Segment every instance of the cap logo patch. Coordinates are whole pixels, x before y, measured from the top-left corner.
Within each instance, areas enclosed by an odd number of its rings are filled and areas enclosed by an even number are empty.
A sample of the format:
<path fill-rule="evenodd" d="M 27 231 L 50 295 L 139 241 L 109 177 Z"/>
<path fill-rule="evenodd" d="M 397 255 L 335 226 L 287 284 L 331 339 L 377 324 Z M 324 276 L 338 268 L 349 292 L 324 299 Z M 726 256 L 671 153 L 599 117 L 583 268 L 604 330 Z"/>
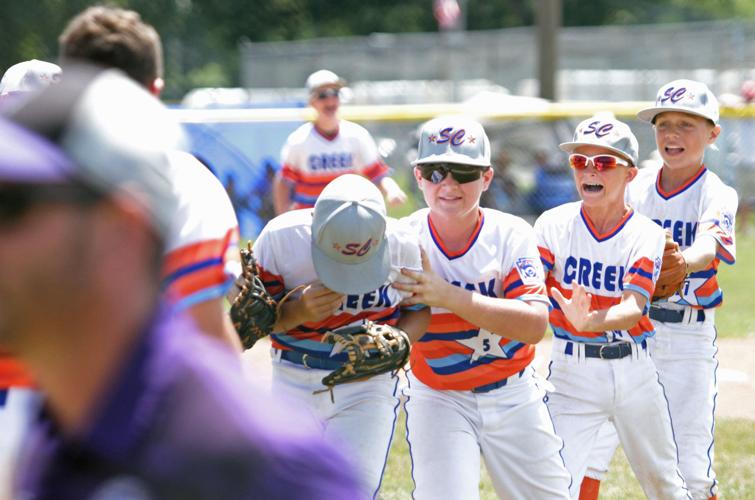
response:
<path fill-rule="evenodd" d="M 335 249 L 343 255 L 350 256 L 357 255 L 355 256 L 361 257 L 368 253 L 376 240 L 370 237 L 366 242 L 351 242 L 346 244 L 342 246 L 336 242 L 333 246 Z"/>
<path fill-rule="evenodd" d="M 668 87 L 662 96 L 657 99 L 657 104 L 663 104 L 669 101 L 674 104 L 675 104 L 683 98 L 687 90 L 685 87 L 682 87 L 677 89 L 674 87 Z"/>
<path fill-rule="evenodd" d="M 596 138 L 602 138 L 609 134 L 614 127 L 612 123 L 603 124 L 599 121 L 589 123 L 587 127 L 582 133 L 585 135 L 595 134 Z"/>
<path fill-rule="evenodd" d="M 440 131 L 438 137 L 431 135 L 429 138 L 430 142 L 435 142 L 438 144 L 442 144 L 450 142 L 451 146 L 461 146 L 465 141 L 465 129 L 454 130 L 453 128 L 449 127 Z M 470 136 L 467 140 L 471 143 L 474 143 L 474 138 Z"/>

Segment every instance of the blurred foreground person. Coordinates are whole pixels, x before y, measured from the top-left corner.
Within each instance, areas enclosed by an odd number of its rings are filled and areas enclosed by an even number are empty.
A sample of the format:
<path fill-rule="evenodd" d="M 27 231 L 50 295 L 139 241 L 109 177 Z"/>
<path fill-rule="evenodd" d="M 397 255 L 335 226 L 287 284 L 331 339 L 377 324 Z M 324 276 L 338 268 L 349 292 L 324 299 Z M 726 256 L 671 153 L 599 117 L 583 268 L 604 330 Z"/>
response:
<path fill-rule="evenodd" d="M 241 344 L 225 310 L 224 295 L 240 271 L 238 244 L 238 225 L 232 204 L 222 184 L 206 167 L 188 152 L 175 150 L 169 156 L 169 162 L 163 166 L 179 204 L 171 214 L 171 229 L 165 239 L 165 260 L 161 269 L 163 290 L 177 309 L 187 311 L 201 331 L 226 343 L 241 352 Z M 153 27 L 143 21 L 136 11 L 104 6 L 94 6 L 86 9 L 72 19 L 59 38 L 61 63 L 65 71 L 69 65 L 81 61 L 120 70 L 158 98 L 164 86 L 162 45 L 159 35 Z"/>
<path fill-rule="evenodd" d="M 0 120 L 0 282 L 0 340 L 28 366 L 45 395 L 45 405 L 25 443 L 14 487 L 15 498 L 46 499 L 128 498 L 132 499 L 355 498 L 355 484 L 342 457 L 319 437 L 319 430 L 289 417 L 297 412 L 242 380 L 239 356 L 201 333 L 185 316 L 170 315 L 160 303 L 159 273 L 166 236 L 177 201 L 165 174 L 166 150 L 173 147 L 182 135 L 160 104 L 116 70 L 100 71 L 70 66 L 62 81 L 25 102 L 7 121 Z"/>

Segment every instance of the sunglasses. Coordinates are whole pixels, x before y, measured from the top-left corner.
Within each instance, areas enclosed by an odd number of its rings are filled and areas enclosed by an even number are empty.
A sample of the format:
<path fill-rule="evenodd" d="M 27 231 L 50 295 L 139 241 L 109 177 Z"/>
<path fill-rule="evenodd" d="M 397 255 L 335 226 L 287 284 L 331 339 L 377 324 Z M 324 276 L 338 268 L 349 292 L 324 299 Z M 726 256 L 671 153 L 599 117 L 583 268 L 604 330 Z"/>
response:
<path fill-rule="evenodd" d="M 586 169 L 589 163 L 592 163 L 597 171 L 601 172 L 615 168 L 620 165 L 623 166 L 630 166 L 630 163 L 623 159 L 613 155 L 607 154 L 603 154 L 592 156 L 588 156 L 581 154 L 575 153 L 570 155 L 569 156 L 569 163 L 570 167 L 576 170 L 582 170 Z"/>
<path fill-rule="evenodd" d="M 340 97 L 340 90 L 336 88 L 327 88 L 313 93 L 313 96 L 318 100 L 322 100 L 331 97 Z"/>
<path fill-rule="evenodd" d="M 43 203 L 73 203 L 83 205 L 92 204 L 101 199 L 102 195 L 85 186 L 78 184 L 58 184 L 36 185 L 14 184 L 0 184 L 0 226 L 20 219 L 34 207 Z"/>
<path fill-rule="evenodd" d="M 489 169 L 489 167 L 466 167 L 443 163 L 434 163 L 432 164 L 425 164 L 419 166 L 420 173 L 423 178 L 435 184 L 439 184 L 450 174 L 453 179 L 460 184 L 468 183 L 480 179 L 483 173 Z"/>

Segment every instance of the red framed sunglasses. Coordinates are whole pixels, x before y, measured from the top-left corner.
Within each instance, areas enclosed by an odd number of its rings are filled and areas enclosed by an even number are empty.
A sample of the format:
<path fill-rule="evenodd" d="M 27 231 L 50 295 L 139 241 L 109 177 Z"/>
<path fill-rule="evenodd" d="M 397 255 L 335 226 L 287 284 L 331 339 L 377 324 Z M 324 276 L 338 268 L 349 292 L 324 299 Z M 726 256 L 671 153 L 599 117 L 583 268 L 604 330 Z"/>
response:
<path fill-rule="evenodd" d="M 608 154 L 602 154 L 591 156 L 575 153 L 569 155 L 569 163 L 570 167 L 576 170 L 585 170 L 590 162 L 594 165 L 596 170 L 600 172 L 616 168 L 618 166 L 630 166 L 630 163 L 620 157 Z"/>

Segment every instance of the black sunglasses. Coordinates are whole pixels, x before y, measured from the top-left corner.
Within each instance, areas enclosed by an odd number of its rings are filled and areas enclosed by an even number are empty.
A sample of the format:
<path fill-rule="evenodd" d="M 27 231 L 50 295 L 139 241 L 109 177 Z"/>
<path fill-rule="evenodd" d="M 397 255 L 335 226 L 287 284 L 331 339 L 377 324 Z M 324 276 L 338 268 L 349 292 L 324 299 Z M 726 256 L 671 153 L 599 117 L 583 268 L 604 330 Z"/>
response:
<path fill-rule="evenodd" d="M 93 204 L 102 198 L 101 194 L 81 184 L 0 184 L 0 226 L 20 219 L 35 206 L 44 203 L 73 203 L 83 205 Z"/>
<path fill-rule="evenodd" d="M 336 88 L 327 88 L 313 93 L 313 95 L 316 99 L 321 100 L 325 99 L 329 97 L 340 97 L 340 90 Z"/>
<path fill-rule="evenodd" d="M 450 173 L 453 179 L 460 184 L 468 183 L 480 179 L 483 173 L 489 169 L 489 167 L 482 167 L 466 166 L 443 163 L 432 163 L 418 166 L 421 176 L 434 184 L 440 184 L 447 176 Z"/>

